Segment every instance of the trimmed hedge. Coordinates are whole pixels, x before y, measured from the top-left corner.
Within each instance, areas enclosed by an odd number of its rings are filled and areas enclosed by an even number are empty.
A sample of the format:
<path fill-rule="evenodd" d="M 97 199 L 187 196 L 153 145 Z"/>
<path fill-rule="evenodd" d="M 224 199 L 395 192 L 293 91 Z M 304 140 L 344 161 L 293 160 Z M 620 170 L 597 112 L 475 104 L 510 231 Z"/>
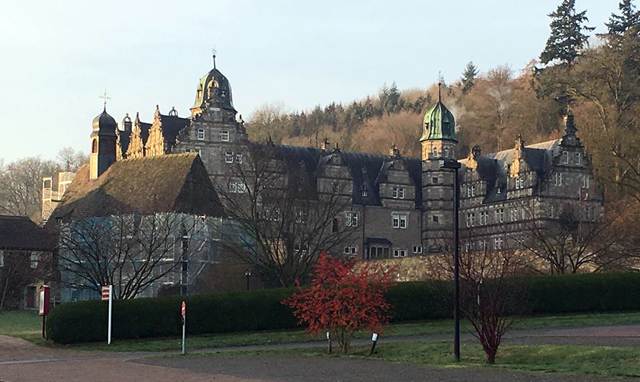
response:
<path fill-rule="evenodd" d="M 181 300 L 187 301 L 188 334 L 195 334 L 290 329 L 297 326 L 290 309 L 280 303 L 292 294 L 292 288 L 181 297 L 177 296 L 114 301 L 113 339 L 177 336 L 181 334 L 180 312 Z M 529 291 L 528 313 L 537 314 L 559 314 L 566 313 L 640 310 L 640 273 L 606 273 L 600 274 L 538 276 L 519 278 L 515 282 L 524 283 Z M 393 307 L 393 322 L 450 318 L 453 310 L 452 283 L 440 281 L 402 283 L 389 289 L 387 296 Z M 99 301 L 84 301 L 63 304 L 53 309 L 47 321 L 47 336 L 55 342 L 66 344 L 70 343 L 104 341 L 107 335 L 107 303 Z"/>
<path fill-rule="evenodd" d="M 181 334 L 181 301 L 187 301 L 187 330 L 189 334 L 202 334 L 244 331 L 276 330 L 296 327 L 296 321 L 290 309 L 279 302 L 293 294 L 293 289 L 271 289 L 258 291 L 224 293 L 184 297 L 178 296 L 124 300 L 114 300 L 112 337 L 117 339 L 177 336 Z M 105 341 L 107 336 L 107 323 L 108 303 L 100 301 L 84 301 L 63 304 L 53 309 L 47 321 L 47 337 L 57 343 L 68 344 L 72 343 Z"/>

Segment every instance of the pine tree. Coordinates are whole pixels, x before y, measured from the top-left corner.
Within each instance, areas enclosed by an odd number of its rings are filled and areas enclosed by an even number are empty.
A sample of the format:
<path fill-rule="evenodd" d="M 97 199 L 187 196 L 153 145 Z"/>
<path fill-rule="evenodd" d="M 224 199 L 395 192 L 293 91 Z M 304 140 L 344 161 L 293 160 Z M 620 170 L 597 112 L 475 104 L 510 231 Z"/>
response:
<path fill-rule="evenodd" d="M 475 79 L 478 74 L 477 68 L 471 60 L 467 65 L 461 79 L 462 87 L 462 93 L 465 94 L 475 85 Z"/>
<path fill-rule="evenodd" d="M 628 31 L 633 30 L 636 35 L 640 32 L 640 11 L 638 11 L 631 0 L 622 0 L 619 5 L 620 15 L 612 13 L 609 19 L 609 23 L 604 23 L 608 28 L 608 34 L 612 36 L 623 36 Z"/>
<path fill-rule="evenodd" d="M 551 29 L 551 34 L 547 42 L 544 50 L 540 56 L 540 60 L 544 64 L 557 60 L 562 64 L 572 65 L 580 54 L 580 51 L 587 42 L 588 36 L 582 32 L 592 31 L 595 28 L 585 26 L 584 23 L 589 21 L 586 15 L 586 10 L 581 12 L 576 12 L 575 7 L 575 0 L 564 0 L 556 11 L 548 15 L 552 20 L 550 25 Z"/>

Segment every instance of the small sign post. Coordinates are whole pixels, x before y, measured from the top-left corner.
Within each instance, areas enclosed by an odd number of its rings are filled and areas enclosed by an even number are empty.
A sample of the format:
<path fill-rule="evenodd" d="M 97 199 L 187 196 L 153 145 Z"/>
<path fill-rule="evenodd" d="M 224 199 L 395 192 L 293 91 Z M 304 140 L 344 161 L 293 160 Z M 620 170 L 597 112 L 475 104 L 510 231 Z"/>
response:
<path fill-rule="evenodd" d="M 45 338 L 46 334 L 46 316 L 48 315 L 50 307 L 50 287 L 46 285 L 42 285 L 39 289 L 39 315 L 43 317 L 42 326 L 42 337 Z"/>
<path fill-rule="evenodd" d="M 113 299 L 113 288 L 112 284 L 107 286 L 102 286 L 102 292 L 101 297 L 102 301 L 108 301 L 108 344 L 111 344 L 112 334 L 112 321 Z"/>
<path fill-rule="evenodd" d="M 373 333 L 372 338 L 372 345 L 369 356 L 374 354 L 374 352 L 377 342 L 378 338 L 378 334 L 377 333 Z"/>
<path fill-rule="evenodd" d="M 186 354 L 185 348 L 186 336 L 186 304 L 184 300 L 182 303 L 181 309 L 182 325 L 182 350 L 181 354 L 183 355 Z"/>
<path fill-rule="evenodd" d="M 327 347 L 329 355 L 331 352 L 332 354 L 332 343 L 330 333 L 329 331 L 326 332 L 326 336 L 328 343 L 328 347 Z"/>

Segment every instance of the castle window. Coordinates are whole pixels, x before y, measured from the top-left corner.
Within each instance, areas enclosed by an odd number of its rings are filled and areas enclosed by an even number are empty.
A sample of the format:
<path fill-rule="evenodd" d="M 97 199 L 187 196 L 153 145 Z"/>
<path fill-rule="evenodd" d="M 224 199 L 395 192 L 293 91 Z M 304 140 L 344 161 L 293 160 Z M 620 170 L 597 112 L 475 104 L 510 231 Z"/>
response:
<path fill-rule="evenodd" d="M 224 142 L 228 142 L 229 140 L 229 131 L 221 131 L 220 136 L 220 140 Z"/>
<path fill-rule="evenodd" d="M 503 248 L 503 239 L 500 237 L 495 237 L 494 240 L 494 249 L 498 250 Z"/>
<path fill-rule="evenodd" d="M 246 184 L 241 181 L 233 181 L 229 183 L 229 191 L 232 193 L 246 193 Z"/>
<path fill-rule="evenodd" d="M 413 249 L 413 253 L 416 254 L 421 254 L 423 251 L 423 247 L 421 246 L 414 246 Z"/>
<path fill-rule="evenodd" d="M 449 157 L 449 149 L 450 148 L 446 147 L 444 149 L 444 157 L 447 158 Z"/>
<path fill-rule="evenodd" d="M 345 215 L 345 225 L 354 227 L 358 226 L 358 213 L 356 212 L 346 212 Z"/>
<path fill-rule="evenodd" d="M 367 197 L 368 195 L 368 189 L 366 183 L 363 183 L 362 188 L 362 195 L 363 197 Z"/>
<path fill-rule="evenodd" d="M 392 190 L 392 198 L 397 199 L 404 199 L 405 195 L 405 191 L 404 188 L 398 188 L 394 187 Z"/>
<path fill-rule="evenodd" d="M 587 189 L 589 188 L 589 176 L 587 175 L 583 175 L 582 182 L 582 188 Z"/>
<path fill-rule="evenodd" d="M 35 269 L 36 268 L 38 267 L 38 256 L 36 253 L 32 253 L 30 257 L 30 267 Z"/>
<path fill-rule="evenodd" d="M 502 208 L 498 209 L 497 208 L 494 212 L 494 221 L 497 223 L 503 223 L 504 221 L 504 209 Z"/>
<path fill-rule="evenodd" d="M 197 139 L 200 140 L 204 140 L 205 138 L 205 133 L 204 129 L 198 129 L 197 134 Z"/>
<path fill-rule="evenodd" d="M 339 230 L 339 222 L 337 218 L 334 218 L 332 221 L 332 231 L 333 233 L 337 233 Z"/>
<path fill-rule="evenodd" d="M 393 252 L 393 256 L 396 257 L 406 257 L 406 249 L 402 249 L 394 248 Z"/>
<path fill-rule="evenodd" d="M 432 217 L 432 221 L 435 223 L 438 223 L 439 221 L 439 217 L 437 215 L 433 215 Z"/>
<path fill-rule="evenodd" d="M 562 154 L 562 163 L 564 164 L 568 164 L 569 162 L 569 153 L 567 151 L 563 151 Z"/>
<path fill-rule="evenodd" d="M 518 219 L 518 210 L 514 208 L 510 209 L 510 221 L 513 222 L 517 221 Z"/>
<path fill-rule="evenodd" d="M 525 181 L 523 177 L 517 177 L 515 180 L 515 187 L 516 189 L 520 189 L 524 188 L 524 181 Z"/>
<path fill-rule="evenodd" d="M 467 227 L 471 227 L 475 226 L 475 214 L 473 213 L 467 213 L 466 218 L 466 223 Z"/>
<path fill-rule="evenodd" d="M 406 229 L 407 227 L 407 214 L 393 213 L 392 216 L 392 222 L 393 228 Z"/>
<path fill-rule="evenodd" d="M 434 157 L 438 157 L 438 151 L 436 147 L 435 146 L 432 150 L 432 156 Z"/>
<path fill-rule="evenodd" d="M 573 155 L 575 155 L 575 164 L 577 165 L 581 165 L 581 153 L 579 152 L 577 152 Z"/>
<path fill-rule="evenodd" d="M 357 251 L 357 247 L 344 247 L 344 254 L 355 255 Z"/>
<path fill-rule="evenodd" d="M 486 225 L 488 221 L 488 211 L 481 211 L 480 214 L 480 225 Z"/>
<path fill-rule="evenodd" d="M 242 163 L 243 161 L 243 155 L 241 152 L 240 154 L 236 154 L 236 162 L 238 163 Z"/>
<path fill-rule="evenodd" d="M 432 183 L 434 184 L 438 184 L 439 183 L 439 179 L 437 177 L 433 177 L 432 179 Z"/>
<path fill-rule="evenodd" d="M 234 159 L 233 154 L 234 153 L 229 151 L 225 153 L 225 163 L 233 163 Z"/>
<path fill-rule="evenodd" d="M 557 186 L 562 186 L 562 173 L 555 172 L 557 173 L 554 174 L 555 184 Z"/>

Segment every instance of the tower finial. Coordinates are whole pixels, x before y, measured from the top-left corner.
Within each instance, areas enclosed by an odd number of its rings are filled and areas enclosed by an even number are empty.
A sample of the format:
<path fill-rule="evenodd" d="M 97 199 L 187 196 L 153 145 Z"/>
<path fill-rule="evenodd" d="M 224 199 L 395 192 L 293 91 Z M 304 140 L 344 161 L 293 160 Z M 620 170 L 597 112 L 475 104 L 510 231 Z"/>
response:
<path fill-rule="evenodd" d="M 442 83 L 440 82 L 438 82 L 438 103 L 442 102 L 441 101 L 441 89 Z"/>
<path fill-rule="evenodd" d="M 107 100 L 112 98 L 107 96 L 107 91 L 105 88 L 103 95 L 99 96 L 99 98 L 103 99 L 104 109 L 105 112 L 106 110 Z"/>
<path fill-rule="evenodd" d="M 213 65 L 213 68 L 216 69 L 216 54 L 217 52 L 215 48 L 212 48 Z"/>

